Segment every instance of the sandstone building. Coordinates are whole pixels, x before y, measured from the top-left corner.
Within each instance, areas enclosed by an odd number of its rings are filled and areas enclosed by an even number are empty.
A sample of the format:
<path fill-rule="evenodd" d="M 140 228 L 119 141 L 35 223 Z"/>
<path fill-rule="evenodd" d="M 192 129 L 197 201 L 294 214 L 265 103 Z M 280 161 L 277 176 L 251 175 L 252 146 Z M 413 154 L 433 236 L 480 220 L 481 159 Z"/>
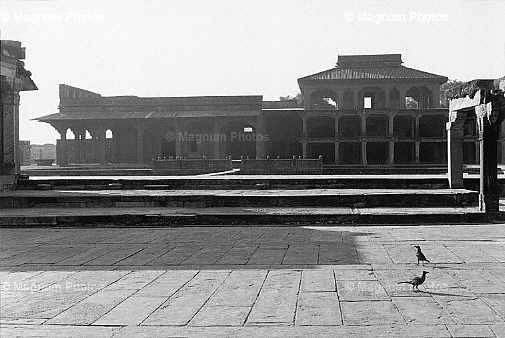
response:
<path fill-rule="evenodd" d="M 442 164 L 446 162 L 447 144 L 445 125 L 449 110 L 440 107 L 439 94 L 440 85 L 447 81 L 447 77 L 429 73 L 404 66 L 400 54 L 380 55 L 340 55 L 334 68 L 300 78 L 298 82 L 303 98 L 303 106 L 294 101 L 263 101 L 261 96 L 146 97 L 126 96 L 105 97 L 93 92 L 60 84 L 60 112 L 37 119 L 50 124 L 62 135 L 58 145 L 58 164 L 63 165 L 70 163 L 147 163 L 157 157 L 214 158 L 231 157 L 236 160 L 242 156 L 253 158 L 302 156 L 306 158 L 317 158 L 322 155 L 325 163 L 346 166 L 417 166 Z M 474 163 L 478 157 L 474 123 L 470 120 L 465 130 L 464 155 L 466 163 Z M 67 139 L 68 130 L 74 135 L 74 139 Z"/>

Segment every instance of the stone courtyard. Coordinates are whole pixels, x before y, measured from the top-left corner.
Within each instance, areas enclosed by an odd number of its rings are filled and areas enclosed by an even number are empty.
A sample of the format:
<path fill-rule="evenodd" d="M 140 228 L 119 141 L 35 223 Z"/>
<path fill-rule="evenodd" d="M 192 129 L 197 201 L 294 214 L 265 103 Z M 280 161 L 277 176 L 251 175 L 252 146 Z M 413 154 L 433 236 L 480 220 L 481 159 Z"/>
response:
<path fill-rule="evenodd" d="M 505 337 L 505 228 L 503 224 L 467 225 L 342 227 L 296 226 L 269 226 L 229 227 L 193 226 L 166 228 L 2 228 L 0 232 L 2 244 L 0 253 L 1 305 L 1 336 L 96 337 L 191 337 L 195 336 L 306 337 L 310 336 L 485 337 Z M 420 274 L 424 270 L 429 272 L 426 282 L 417 293 L 407 284 L 396 284 Z M 421 246 L 431 264 L 417 266 L 413 246 Z"/>

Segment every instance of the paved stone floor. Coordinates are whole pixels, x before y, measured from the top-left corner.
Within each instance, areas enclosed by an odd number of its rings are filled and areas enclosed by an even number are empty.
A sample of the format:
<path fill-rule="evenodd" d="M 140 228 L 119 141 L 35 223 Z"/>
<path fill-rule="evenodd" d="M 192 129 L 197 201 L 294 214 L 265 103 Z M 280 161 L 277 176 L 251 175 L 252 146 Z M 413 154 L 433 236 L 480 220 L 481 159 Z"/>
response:
<path fill-rule="evenodd" d="M 1 337 L 22 336 L 72 337 L 184 337 L 191 336 L 214 337 L 300 337 L 317 336 L 346 337 L 381 336 L 410 337 L 505 337 L 505 224 L 477 225 L 366 227 L 192 227 L 168 228 L 1 228 L 0 267 Z M 408 284 L 396 284 L 421 273 L 423 269 L 429 272 L 426 283 L 415 293 Z M 420 244 L 431 264 L 417 266 L 413 246 Z"/>

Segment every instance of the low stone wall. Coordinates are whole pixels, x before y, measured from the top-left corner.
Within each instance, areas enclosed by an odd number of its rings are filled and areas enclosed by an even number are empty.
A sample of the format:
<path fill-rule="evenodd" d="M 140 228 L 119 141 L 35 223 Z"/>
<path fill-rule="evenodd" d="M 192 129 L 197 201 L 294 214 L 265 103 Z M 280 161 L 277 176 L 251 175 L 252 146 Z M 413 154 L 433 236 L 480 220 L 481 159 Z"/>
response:
<path fill-rule="evenodd" d="M 167 159 L 153 159 L 153 175 L 170 175 L 193 174 L 199 174 L 217 172 L 232 170 L 232 163 L 231 159 L 192 159 L 171 158 Z"/>
<path fill-rule="evenodd" d="M 323 170 L 323 166 L 322 159 L 299 159 L 295 158 L 291 159 L 268 159 L 242 159 L 240 171 L 241 174 L 311 174 L 322 174 Z"/>

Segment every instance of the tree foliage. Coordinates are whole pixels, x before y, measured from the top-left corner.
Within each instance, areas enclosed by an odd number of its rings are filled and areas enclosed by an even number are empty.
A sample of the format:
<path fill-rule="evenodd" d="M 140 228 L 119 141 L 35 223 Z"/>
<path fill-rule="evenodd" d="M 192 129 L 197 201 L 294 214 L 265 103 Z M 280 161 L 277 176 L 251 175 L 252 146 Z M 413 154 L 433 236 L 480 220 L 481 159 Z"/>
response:
<path fill-rule="evenodd" d="M 303 106 L 303 95 L 300 93 L 299 93 L 294 96 L 292 96 L 288 95 L 284 97 L 284 96 L 279 97 L 279 101 L 296 101 L 299 106 Z"/>
<path fill-rule="evenodd" d="M 450 80 L 440 86 L 440 102 L 442 107 L 446 107 L 447 108 L 449 107 L 449 103 L 448 94 L 449 93 L 454 89 L 460 87 L 465 84 L 465 82 L 454 79 L 455 80 Z"/>

